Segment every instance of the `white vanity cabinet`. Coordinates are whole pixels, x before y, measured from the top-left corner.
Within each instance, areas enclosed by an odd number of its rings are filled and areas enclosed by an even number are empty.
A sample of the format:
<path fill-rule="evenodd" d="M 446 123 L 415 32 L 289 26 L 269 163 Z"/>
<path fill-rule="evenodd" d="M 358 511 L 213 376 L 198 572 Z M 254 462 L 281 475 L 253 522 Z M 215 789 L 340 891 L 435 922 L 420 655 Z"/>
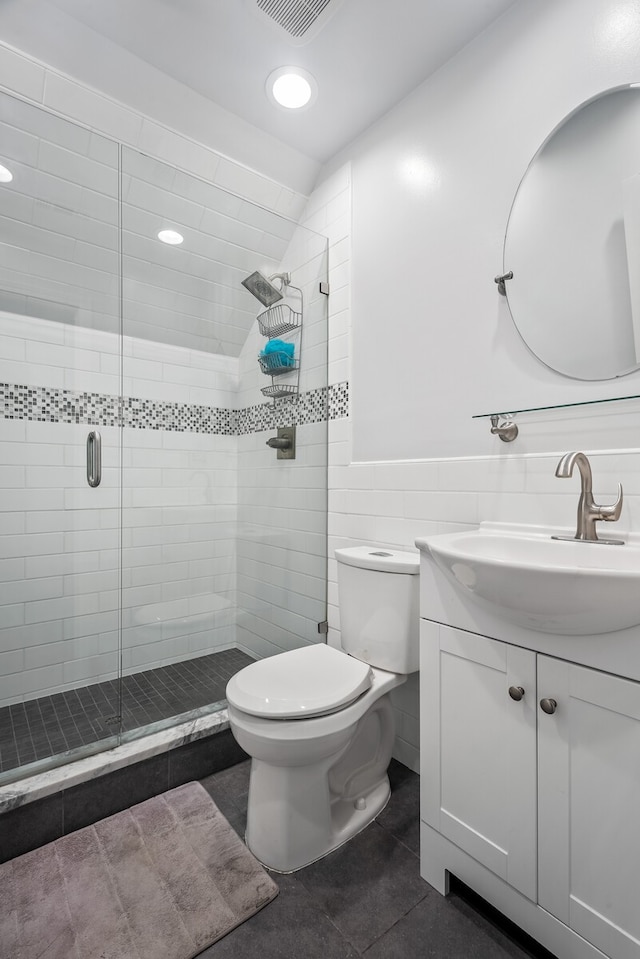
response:
<path fill-rule="evenodd" d="M 422 876 L 445 893 L 449 871 L 476 890 L 561 959 L 640 959 L 640 682 L 528 648 L 422 618 L 421 625 L 421 760 Z"/>
<path fill-rule="evenodd" d="M 613 959 L 640 958 L 640 683 L 564 661 L 538 655 L 538 696 L 558 702 L 552 716 L 538 710 L 538 902 L 542 907 Z"/>
<path fill-rule="evenodd" d="M 536 898 L 536 776 L 535 653 L 459 630 L 422 621 L 421 626 L 421 819 L 528 897 Z M 508 688 L 526 691 L 518 703 L 509 696 Z"/>

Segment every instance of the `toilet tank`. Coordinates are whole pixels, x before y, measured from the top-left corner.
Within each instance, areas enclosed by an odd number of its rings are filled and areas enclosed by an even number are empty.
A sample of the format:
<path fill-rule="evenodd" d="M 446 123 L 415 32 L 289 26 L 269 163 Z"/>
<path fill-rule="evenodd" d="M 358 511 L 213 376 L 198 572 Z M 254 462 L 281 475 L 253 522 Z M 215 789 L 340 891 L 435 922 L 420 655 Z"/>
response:
<path fill-rule="evenodd" d="M 360 546 L 335 550 L 338 580 L 338 602 L 340 614 L 341 642 L 343 650 L 354 657 L 373 666 L 396 673 L 407 674 L 419 670 L 419 553 L 372 547 Z"/>

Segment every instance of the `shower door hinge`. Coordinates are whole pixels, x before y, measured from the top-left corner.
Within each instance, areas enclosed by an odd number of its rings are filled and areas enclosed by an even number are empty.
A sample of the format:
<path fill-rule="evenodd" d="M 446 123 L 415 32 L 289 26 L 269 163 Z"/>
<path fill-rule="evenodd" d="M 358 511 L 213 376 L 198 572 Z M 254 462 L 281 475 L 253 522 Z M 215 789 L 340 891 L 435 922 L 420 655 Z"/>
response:
<path fill-rule="evenodd" d="M 328 282 L 320 282 L 319 285 L 319 291 L 320 293 L 328 296 L 330 292 L 330 287 Z"/>
<path fill-rule="evenodd" d="M 328 621 L 322 621 L 317 624 L 318 628 L 318 633 L 323 634 L 328 634 Z"/>

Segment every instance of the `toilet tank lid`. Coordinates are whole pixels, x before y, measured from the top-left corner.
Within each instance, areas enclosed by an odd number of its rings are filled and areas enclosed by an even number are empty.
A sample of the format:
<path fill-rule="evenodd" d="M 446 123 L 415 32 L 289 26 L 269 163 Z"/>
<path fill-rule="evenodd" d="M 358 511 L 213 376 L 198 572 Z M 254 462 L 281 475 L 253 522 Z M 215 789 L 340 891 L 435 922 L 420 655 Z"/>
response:
<path fill-rule="evenodd" d="M 354 547 L 335 549 L 335 555 L 338 562 L 357 567 L 385 572 L 415 574 L 419 573 L 419 553 L 399 550 L 387 549 L 381 547 L 360 546 Z"/>
<path fill-rule="evenodd" d="M 335 711 L 353 701 L 371 686 L 373 673 L 369 665 L 322 643 L 318 643 L 263 659 L 246 666 L 232 677 L 227 686 L 227 698 L 230 704 L 242 711 L 258 717 L 281 719 L 295 718 L 304 719 Z"/>

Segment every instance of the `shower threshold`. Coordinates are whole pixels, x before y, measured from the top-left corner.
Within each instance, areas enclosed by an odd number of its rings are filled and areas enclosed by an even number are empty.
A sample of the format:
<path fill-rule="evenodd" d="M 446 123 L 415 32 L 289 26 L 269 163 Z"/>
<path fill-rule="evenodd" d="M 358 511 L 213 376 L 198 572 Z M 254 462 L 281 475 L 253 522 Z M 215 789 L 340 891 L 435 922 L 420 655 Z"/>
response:
<path fill-rule="evenodd" d="M 56 765 L 67 764 L 82 756 L 94 754 L 188 720 L 194 720 L 226 705 L 225 694 L 226 685 L 231 676 L 254 660 L 248 654 L 234 648 L 122 677 L 120 690 L 117 680 L 99 683 L 0 708 L 0 782 L 32 775 Z"/>

